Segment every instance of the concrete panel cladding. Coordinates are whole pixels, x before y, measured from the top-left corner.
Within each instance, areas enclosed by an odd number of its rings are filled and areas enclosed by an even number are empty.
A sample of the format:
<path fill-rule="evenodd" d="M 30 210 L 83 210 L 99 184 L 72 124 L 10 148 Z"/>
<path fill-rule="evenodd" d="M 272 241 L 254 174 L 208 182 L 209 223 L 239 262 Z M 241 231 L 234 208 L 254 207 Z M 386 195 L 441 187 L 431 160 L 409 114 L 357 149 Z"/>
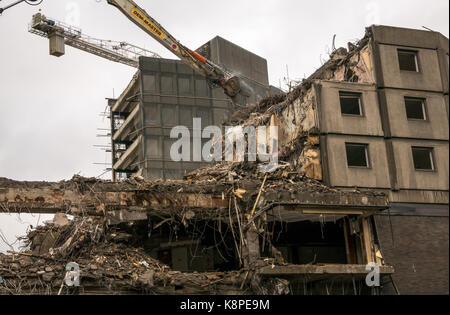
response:
<path fill-rule="evenodd" d="M 428 190 L 449 191 L 449 162 L 448 157 L 449 155 L 448 142 L 411 140 L 401 139 L 395 139 L 393 142 L 394 153 L 397 169 L 398 181 L 400 189 L 415 189 Z M 418 149 L 415 157 L 413 149 Z"/>
<path fill-rule="evenodd" d="M 143 177 L 150 179 L 181 179 L 184 174 L 205 165 L 205 163 L 175 163 L 170 160 L 170 149 L 175 140 L 170 139 L 170 132 L 173 127 L 181 125 L 192 129 L 193 117 L 201 118 L 203 126 L 220 125 L 224 119 L 228 117 L 231 107 L 231 103 L 222 92 L 216 99 L 213 95 L 213 89 L 206 80 L 180 61 L 149 58 L 141 58 L 140 69 L 142 76 L 142 91 L 143 117 L 144 126 L 143 131 L 144 136 L 143 159 L 140 163 L 143 169 Z"/>
<path fill-rule="evenodd" d="M 379 46 L 382 74 L 385 87 L 412 89 L 442 92 L 444 88 L 444 83 L 441 74 L 444 71 L 448 73 L 442 60 L 445 60 L 445 40 L 441 38 L 441 34 L 434 32 L 382 26 L 372 26 L 371 30 L 375 44 Z M 448 45 L 446 49 L 448 53 Z"/>
<path fill-rule="evenodd" d="M 384 135 L 382 127 L 378 103 L 376 87 L 372 84 L 363 84 L 321 81 L 321 98 L 320 108 L 322 115 L 320 124 L 322 133 L 334 133 L 359 135 L 382 136 Z"/>
<path fill-rule="evenodd" d="M 247 87 L 252 91 L 252 95 L 248 99 L 238 95 L 238 102 L 245 104 L 245 103 L 254 104 L 258 102 L 269 95 L 274 95 L 282 92 L 276 88 L 269 86 L 268 71 L 267 60 L 229 41 L 217 36 L 199 48 L 197 52 L 206 57 L 213 62 L 224 67 L 233 75 L 239 75 Z"/>
<path fill-rule="evenodd" d="M 436 50 L 425 49 L 407 48 L 400 46 L 380 45 L 381 64 L 383 71 L 383 76 L 385 87 L 421 90 L 440 92 L 443 91 L 442 81 L 440 76 L 440 72 L 438 56 Z M 401 64 L 399 60 L 399 56 L 402 52 L 404 53 L 411 54 L 411 58 L 415 58 L 416 70 L 409 68 L 406 70 L 401 70 Z"/>
<path fill-rule="evenodd" d="M 263 58 L 221 37 L 217 36 L 197 50 L 215 63 L 225 66 L 231 71 L 241 75 L 251 80 L 267 86 L 269 85 L 268 76 L 268 68 L 266 59 Z"/>
<path fill-rule="evenodd" d="M 439 33 L 437 34 L 439 43 L 438 47 L 438 53 L 440 61 L 441 73 L 442 80 L 444 89 L 444 93 L 448 95 L 449 91 L 449 39 L 441 34 Z"/>
<path fill-rule="evenodd" d="M 390 185 L 386 147 L 383 138 L 377 138 L 340 135 L 328 135 L 327 144 L 328 164 L 330 176 L 330 182 L 331 186 L 342 187 L 351 187 L 378 188 L 389 189 Z M 367 153 L 365 166 L 357 160 L 359 156 L 358 146 L 366 146 Z M 352 145 L 356 146 L 354 150 L 349 147 Z M 352 160 L 356 160 L 355 164 L 351 165 Z M 355 154 L 354 159 L 350 154 Z"/>
<path fill-rule="evenodd" d="M 448 118 L 446 114 L 446 105 L 445 98 L 442 94 L 421 92 L 404 90 L 389 90 L 384 91 L 386 97 L 387 107 L 387 111 L 389 116 L 390 128 L 392 137 L 397 137 L 423 139 L 449 140 Z"/>

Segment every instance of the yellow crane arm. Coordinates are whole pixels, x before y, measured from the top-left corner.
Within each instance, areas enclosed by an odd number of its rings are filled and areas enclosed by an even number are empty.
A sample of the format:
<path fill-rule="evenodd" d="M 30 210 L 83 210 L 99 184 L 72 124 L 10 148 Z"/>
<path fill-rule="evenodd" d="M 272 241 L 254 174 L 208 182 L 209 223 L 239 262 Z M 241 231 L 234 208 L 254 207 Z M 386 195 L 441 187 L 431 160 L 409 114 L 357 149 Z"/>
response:
<path fill-rule="evenodd" d="M 107 2 L 117 8 L 134 23 L 152 37 L 196 71 L 224 89 L 226 94 L 233 97 L 242 92 L 241 89 L 241 80 L 237 77 L 231 77 L 224 69 L 202 56 L 184 46 L 178 41 L 143 9 L 137 5 L 133 0 L 107 0 Z"/>

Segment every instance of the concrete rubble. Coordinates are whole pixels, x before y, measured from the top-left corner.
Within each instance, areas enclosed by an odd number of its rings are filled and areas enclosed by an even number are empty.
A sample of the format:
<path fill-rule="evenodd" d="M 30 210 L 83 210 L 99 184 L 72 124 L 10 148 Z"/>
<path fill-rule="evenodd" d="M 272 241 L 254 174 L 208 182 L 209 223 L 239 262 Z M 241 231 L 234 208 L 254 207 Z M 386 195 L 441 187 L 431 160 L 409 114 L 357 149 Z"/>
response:
<path fill-rule="evenodd" d="M 219 165 L 188 174 L 185 181 L 149 182 L 136 178 L 125 181 L 118 184 L 75 176 L 72 180 L 55 183 L 22 182 L 0 179 L 0 207 L 3 212 L 56 213 L 54 220 L 30 232 L 23 240 L 27 251 L 0 256 L 0 273 L 5 281 L 0 286 L 1 294 L 96 294 L 287 294 L 292 293 L 288 279 L 300 275 L 323 275 L 335 272 L 340 276 L 347 274 L 362 276 L 366 270 L 354 270 L 349 267 L 318 264 L 310 266 L 306 269 L 285 262 L 280 252 L 272 244 L 267 257 L 259 255 L 258 239 L 262 238 L 267 245 L 271 243 L 270 221 L 275 219 L 277 211 L 296 220 L 309 220 L 301 209 L 320 209 L 323 214 L 330 212 L 330 218 L 338 218 L 336 208 L 340 203 L 347 210 L 354 209 L 370 215 L 387 206 L 387 199 L 383 194 L 356 192 L 344 192 L 329 188 L 286 167 L 268 176 L 265 180 L 255 170 L 256 165 L 245 163 Z M 152 236 L 165 228 L 181 236 L 183 230 L 194 239 L 199 236 L 195 227 L 208 221 L 216 229 L 215 240 L 209 240 L 214 248 L 221 242 L 226 242 L 235 248 L 237 264 L 235 270 L 207 272 L 183 272 L 174 270 L 152 257 L 144 245 Z M 83 286 L 76 288 L 64 286 L 65 266 L 71 262 L 79 263 Z M 291 266 L 290 272 L 282 268 L 277 276 L 276 268 Z M 75 216 L 73 220 L 67 219 L 66 214 Z M 256 202 L 258 211 L 251 212 Z M 176 235 L 169 242 L 177 242 Z M 388 274 L 392 269 L 386 268 Z"/>

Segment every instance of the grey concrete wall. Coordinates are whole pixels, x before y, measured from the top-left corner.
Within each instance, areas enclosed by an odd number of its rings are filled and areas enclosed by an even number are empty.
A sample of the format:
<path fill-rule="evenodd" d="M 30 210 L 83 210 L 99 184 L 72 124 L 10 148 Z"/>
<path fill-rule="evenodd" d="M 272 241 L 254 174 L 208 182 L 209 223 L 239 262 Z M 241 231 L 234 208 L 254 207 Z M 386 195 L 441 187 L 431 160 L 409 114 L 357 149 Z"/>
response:
<path fill-rule="evenodd" d="M 391 201 L 404 202 L 429 203 L 448 203 L 448 119 L 449 115 L 448 98 L 448 39 L 439 33 L 426 31 L 384 26 L 373 26 L 369 29 L 373 35 L 372 53 L 375 57 L 373 66 L 377 74 L 377 82 L 381 119 L 386 140 L 387 156 L 393 191 L 389 192 Z M 411 146 L 435 147 L 435 162 L 437 166 L 436 172 L 426 172 L 416 171 L 413 166 Z M 407 120 L 404 96 L 411 97 L 425 98 L 428 121 Z M 398 60 L 398 49 L 417 51 L 419 72 L 401 71 Z"/>
<path fill-rule="evenodd" d="M 444 93 L 447 94 L 449 93 L 449 43 L 449 39 L 442 35 L 443 34 L 438 34 L 438 39 L 439 43 L 438 54 L 440 62 L 442 80 L 444 89 Z"/>
<path fill-rule="evenodd" d="M 338 82 L 331 82 L 321 81 L 319 110 L 320 114 L 320 128 L 322 133 L 335 133 L 359 135 L 384 136 L 382 128 L 376 88 L 374 85 L 350 83 Z M 362 108 L 363 116 L 349 116 L 341 114 L 340 92 L 350 92 L 361 93 Z"/>
<path fill-rule="evenodd" d="M 250 89 L 253 94 L 249 97 L 237 96 L 237 102 L 242 105 L 253 103 L 254 104 L 263 98 L 281 92 L 277 89 L 269 86 L 268 71 L 267 60 L 255 54 L 250 52 L 239 46 L 218 36 L 196 50 L 201 54 L 216 64 L 221 66 L 230 71 L 233 76 L 238 75 Z"/>
<path fill-rule="evenodd" d="M 394 154 L 397 171 L 397 179 L 400 189 L 411 189 L 434 190 L 449 190 L 449 151 L 448 142 L 411 140 L 401 139 L 393 139 Z M 434 160 L 436 167 L 436 171 L 418 171 L 414 169 L 412 150 L 412 146 L 421 147 L 430 147 L 434 148 Z"/>
<path fill-rule="evenodd" d="M 412 29 L 396 27 L 386 26 L 379 25 L 381 26 L 372 26 L 371 29 L 373 34 L 373 38 L 376 42 L 384 44 L 400 45 L 402 46 L 419 47 L 433 49 L 437 48 L 440 34 L 436 32 L 432 32 L 425 30 Z"/>
<path fill-rule="evenodd" d="M 446 111 L 447 117 L 448 118 L 450 117 L 449 112 L 449 95 L 444 95 L 444 99 Z"/>
<path fill-rule="evenodd" d="M 379 49 L 380 51 L 381 63 L 384 87 L 389 87 L 405 89 L 411 89 L 433 91 L 442 92 L 443 88 L 438 55 L 436 50 L 412 48 L 412 50 L 417 50 L 419 72 L 405 71 L 400 70 L 398 58 L 398 49 L 411 49 L 411 48 L 400 46 L 384 45 L 380 45 Z"/>
<path fill-rule="evenodd" d="M 447 191 L 418 190 L 400 190 L 398 191 L 391 191 L 386 193 L 389 195 L 389 199 L 391 202 L 410 203 L 414 203 L 437 204 L 449 204 L 449 192 Z"/>
<path fill-rule="evenodd" d="M 326 147 L 331 186 L 346 187 L 384 188 L 390 189 L 390 183 L 387 158 L 385 142 L 383 138 L 356 136 L 332 135 L 327 135 Z M 345 142 L 350 143 L 369 144 L 369 150 L 370 168 L 348 168 Z"/>
<path fill-rule="evenodd" d="M 230 71 L 236 74 L 240 74 L 254 81 L 267 86 L 269 85 L 268 76 L 268 68 L 266 59 L 263 58 L 227 40 L 217 36 L 197 50 L 203 52 L 208 59 L 215 63 L 226 67 Z"/>
<path fill-rule="evenodd" d="M 383 86 L 437 91 L 442 91 L 448 94 L 449 73 L 448 68 L 449 63 L 448 58 L 449 45 L 448 38 L 439 33 L 422 30 L 418 30 L 385 26 L 371 26 L 374 41 L 379 48 L 382 62 L 382 67 L 383 77 L 385 82 L 377 82 Z M 418 51 L 420 73 L 403 72 L 399 73 L 398 63 L 396 51 L 398 48 L 409 49 Z M 436 83 L 439 79 L 440 84 Z"/>
<path fill-rule="evenodd" d="M 442 94 L 420 92 L 404 90 L 399 90 L 387 89 L 383 91 L 386 98 L 390 126 L 391 136 L 396 137 L 427 139 L 448 140 L 449 136 L 448 119 L 445 98 Z M 406 114 L 405 97 L 425 98 L 425 104 L 427 115 L 427 121 L 415 120 L 408 120 Z"/>
<path fill-rule="evenodd" d="M 151 180 L 162 179 L 181 179 L 185 173 L 207 165 L 203 162 L 172 162 L 170 155 L 170 149 L 175 140 L 170 138 L 170 132 L 173 127 L 181 125 L 190 128 L 192 133 L 193 118 L 202 118 L 202 128 L 212 125 L 219 125 L 230 116 L 232 108 L 231 102 L 222 91 L 211 87 L 206 80 L 180 61 L 149 58 L 141 58 L 140 66 L 142 81 L 142 94 L 144 134 L 144 141 L 142 163 L 144 170 L 143 176 Z"/>
<path fill-rule="evenodd" d="M 142 118 L 145 139 L 142 151 L 142 163 L 144 170 L 144 177 L 151 179 L 180 179 L 185 173 L 209 164 L 202 162 L 189 162 L 175 163 L 170 160 L 170 148 L 174 141 L 170 137 L 170 130 L 177 125 L 192 127 L 193 118 L 202 118 L 203 127 L 211 125 L 220 125 L 228 119 L 233 107 L 230 99 L 224 93 L 222 89 L 211 87 L 208 82 L 181 61 L 162 59 L 146 58 L 140 57 L 141 83 L 141 101 L 143 105 Z M 238 46 L 219 37 L 216 37 L 198 50 L 203 55 L 214 62 L 237 74 L 242 74 L 246 83 L 252 88 L 253 95 L 249 98 L 239 97 L 237 102 L 241 104 L 254 103 L 270 94 L 270 88 L 268 84 L 267 61 L 260 57 Z"/>

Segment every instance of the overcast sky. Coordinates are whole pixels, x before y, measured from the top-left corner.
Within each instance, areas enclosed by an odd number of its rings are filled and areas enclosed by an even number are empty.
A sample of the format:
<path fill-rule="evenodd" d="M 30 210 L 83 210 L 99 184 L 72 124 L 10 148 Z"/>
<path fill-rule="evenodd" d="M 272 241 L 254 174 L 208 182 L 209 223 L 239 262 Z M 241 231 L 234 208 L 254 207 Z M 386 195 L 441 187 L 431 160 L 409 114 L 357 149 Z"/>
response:
<path fill-rule="evenodd" d="M 86 176 L 100 176 L 106 166 L 92 164 L 110 162 L 110 155 L 93 146 L 107 143 L 106 139 L 95 137 L 101 132 L 96 129 L 108 127 L 108 120 L 99 115 L 106 107 L 105 97 L 118 96 L 136 72 L 133 68 L 119 64 L 67 47 L 65 56 L 58 58 L 48 55 L 48 40 L 29 33 L 28 26 L 32 15 L 40 9 L 47 16 L 80 27 L 85 34 L 98 38 L 125 41 L 154 51 L 167 58 L 174 57 L 104 0 L 81 0 L 77 1 L 45 0 L 37 7 L 22 4 L 4 12 L 0 19 L 0 176 L 20 180 L 36 180 L 57 181 L 70 178 L 77 173 Z M 448 36 L 449 24 L 449 0 L 373 0 L 343 0 L 339 1 L 325 0 L 306 1 L 300 0 L 229 0 L 225 1 L 203 0 L 184 1 L 178 0 L 153 1 L 135 0 L 187 47 L 196 49 L 214 37 L 219 35 L 267 59 L 271 84 L 277 87 L 286 75 L 286 65 L 291 79 L 299 79 L 309 75 L 325 60 L 332 44 L 332 37 L 336 34 L 336 46 L 343 46 L 362 37 L 367 25 L 380 24 L 422 29 L 422 25 Z M 17 222 L 17 218 L 0 216 L 0 230 L 9 238 L 24 230 L 25 223 L 12 228 L 11 221 Z M 14 0 L 0 0 L 1 8 Z M 36 221 L 37 217 L 28 217 L 24 221 Z M 0 239 L 0 251 L 4 248 Z"/>

